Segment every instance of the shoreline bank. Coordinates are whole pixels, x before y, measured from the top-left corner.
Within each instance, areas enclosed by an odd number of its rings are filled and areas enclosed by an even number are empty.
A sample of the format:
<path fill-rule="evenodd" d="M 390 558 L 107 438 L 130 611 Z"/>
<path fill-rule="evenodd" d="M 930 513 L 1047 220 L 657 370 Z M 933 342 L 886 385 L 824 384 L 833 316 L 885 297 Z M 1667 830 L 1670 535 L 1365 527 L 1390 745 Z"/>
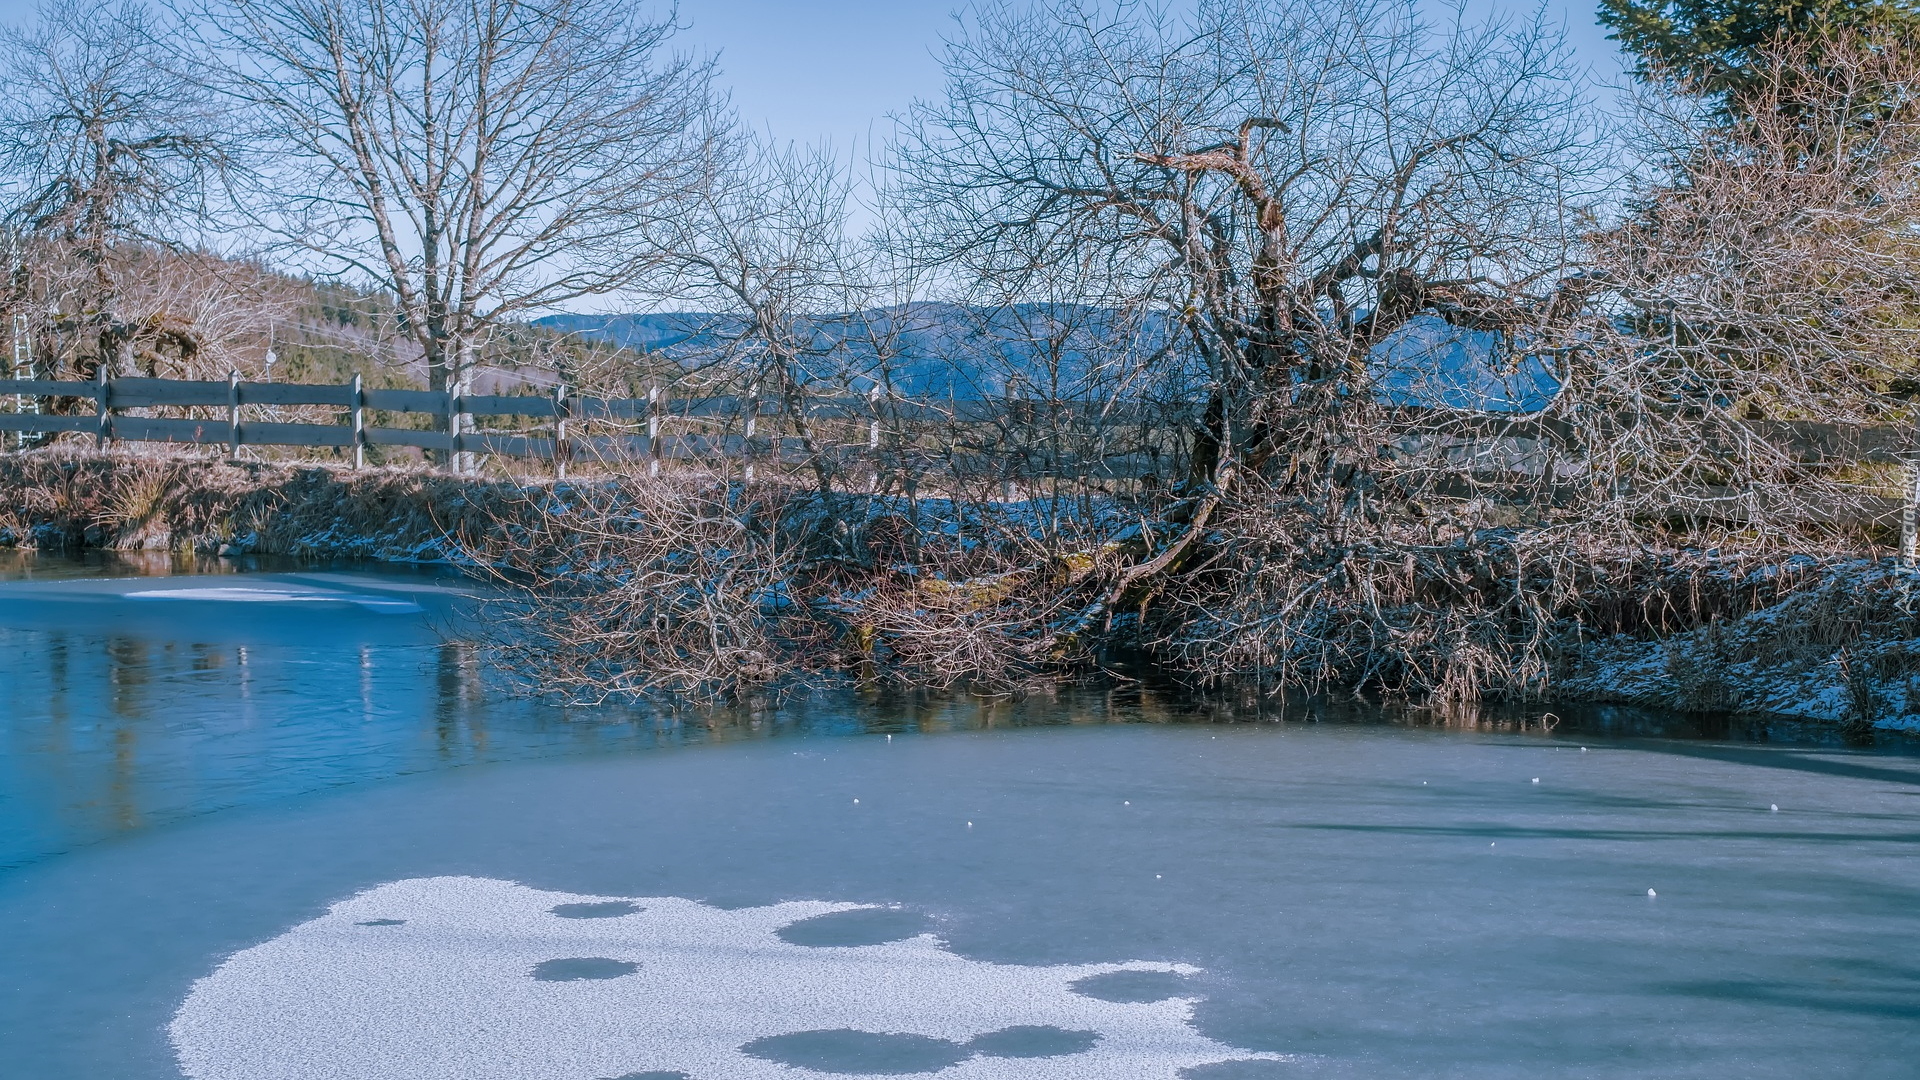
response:
<path fill-rule="evenodd" d="M 349 469 L 317 465 L 52 449 L 0 458 L 0 547 L 46 550 L 162 551 L 454 564 L 485 573 L 487 564 L 533 574 L 550 593 L 571 587 L 583 573 L 624 583 L 630 571 L 606 566 L 635 553 L 600 547 L 598 564 L 580 559 L 576 493 L 595 489 L 595 481 L 519 483 L 510 480 L 459 478 L 413 469 Z M 1920 734 L 1920 574 L 1890 562 L 1832 555 L 1725 558 L 1707 552 L 1693 573 L 1725 598 L 1694 599 L 1679 618 L 1639 619 L 1639 633 L 1591 634 L 1574 620 L 1528 707 L 1578 704 L 1781 719 L 1869 739 L 1875 731 Z M 739 594 L 753 621 L 775 627 L 803 606 L 811 613 L 806 631 L 832 639 L 809 643 L 808 662 L 887 668 L 892 678 L 947 689 L 965 688 L 970 670 L 1000 664 L 1000 676 L 1033 684 L 1069 676 L 1074 663 L 1056 655 L 1069 648 L 1103 652 L 1138 630 L 1133 612 L 1047 639 L 995 640 L 977 613 L 1025 604 L 1022 589 L 1055 593 L 1101 570 L 1102 557 L 1141 531 L 1112 506 L 1062 531 L 1026 504 L 1008 504 L 995 527 L 1025 529 L 1033 541 L 997 573 L 951 573 L 922 547 L 971 525 L 952 500 L 846 496 L 842 507 L 813 507 L 805 532 L 840 529 L 836 558 L 848 565 L 838 593 L 801 595 L 793 561 L 767 566 Z M 1643 585 L 1642 604 L 1670 604 L 1673 585 Z M 780 664 L 777 642 L 748 642 L 766 653 L 733 663 Z M 1176 681 L 1190 675 L 1144 651 L 1152 673 Z M 595 591 L 553 597 L 546 618 Z"/>

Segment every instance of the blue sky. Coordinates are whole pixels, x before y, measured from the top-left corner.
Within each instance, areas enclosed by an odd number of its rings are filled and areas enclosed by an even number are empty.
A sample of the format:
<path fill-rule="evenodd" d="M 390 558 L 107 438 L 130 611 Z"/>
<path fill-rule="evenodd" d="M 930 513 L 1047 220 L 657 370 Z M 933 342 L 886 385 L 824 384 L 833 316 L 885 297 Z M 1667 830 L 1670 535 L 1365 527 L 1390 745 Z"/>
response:
<path fill-rule="evenodd" d="M 942 84 L 935 54 L 942 34 L 952 28 L 956 0 L 821 0 L 782 3 L 777 0 L 681 0 L 681 16 L 690 26 L 685 41 L 719 51 L 742 118 L 783 138 L 805 141 L 831 140 L 838 150 L 865 149 L 869 134 L 884 138 L 887 113 L 902 111 L 914 98 L 938 95 Z M 1618 81 L 1620 69 L 1616 48 L 1595 21 L 1593 0 L 1548 0 L 1544 7 L 1550 19 L 1564 21 L 1580 59 L 1604 80 Z M 1476 0 L 1469 10 L 1530 14 L 1533 4 Z"/>
<path fill-rule="evenodd" d="M 953 26 L 951 15 L 962 0 L 680 0 L 681 21 L 689 26 L 681 43 L 703 51 L 718 51 L 737 106 L 744 120 L 781 138 L 808 142 L 829 141 L 842 153 L 865 154 L 870 138 L 884 138 L 889 113 L 901 111 L 915 98 L 937 95 L 941 80 L 935 53 L 941 36 Z M 1548 17 L 1564 21 L 1582 60 L 1604 79 L 1618 79 L 1619 64 L 1614 46 L 1595 23 L 1593 0 L 1546 0 Z M 14 21 L 32 17 L 33 0 L 0 0 L 0 19 Z M 1532 4 L 1472 0 L 1472 10 L 1531 11 Z"/>

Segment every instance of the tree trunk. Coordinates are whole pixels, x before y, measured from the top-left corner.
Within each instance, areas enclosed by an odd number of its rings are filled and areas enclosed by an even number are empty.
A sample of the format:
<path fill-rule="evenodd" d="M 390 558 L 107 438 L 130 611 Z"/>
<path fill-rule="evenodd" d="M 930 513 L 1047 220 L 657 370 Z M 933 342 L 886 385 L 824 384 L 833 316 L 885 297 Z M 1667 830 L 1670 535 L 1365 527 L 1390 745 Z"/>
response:
<path fill-rule="evenodd" d="M 428 379 L 428 389 L 435 393 L 452 393 L 457 384 L 457 347 L 445 335 L 439 326 L 430 323 L 427 334 L 421 338 Z M 433 431 L 455 434 L 451 395 L 447 413 L 434 413 L 432 417 Z M 454 459 L 451 450 L 430 450 L 427 455 L 429 462 L 443 466 L 453 465 Z"/>

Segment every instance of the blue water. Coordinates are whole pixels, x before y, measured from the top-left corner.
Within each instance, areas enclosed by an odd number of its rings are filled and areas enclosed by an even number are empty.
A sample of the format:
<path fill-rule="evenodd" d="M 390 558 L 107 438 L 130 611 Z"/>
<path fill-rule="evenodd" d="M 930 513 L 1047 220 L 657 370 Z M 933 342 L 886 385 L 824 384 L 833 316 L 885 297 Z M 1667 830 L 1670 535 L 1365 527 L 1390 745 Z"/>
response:
<path fill-rule="evenodd" d="M 508 696 L 486 678 L 478 658 L 440 639 L 472 613 L 459 578 L 286 567 L 223 574 L 137 576 L 209 566 L 39 564 L 0 584 L 0 862 L 0 1076 L 180 1078 L 166 1026 L 199 980 L 236 952 L 274 940 L 352 895 L 393 882 L 458 874 L 590 897 L 685 897 L 729 910 L 801 899 L 883 904 L 969 959 L 1025 965 L 1146 961 L 1196 965 L 1194 1029 L 1220 1044 L 1291 1059 L 1200 1069 L 1191 1077 L 1913 1077 L 1920 1045 L 1920 761 L 1828 747 L 1425 729 L 1393 724 L 1193 723 L 1149 697 L 1092 695 L 979 704 L 820 699 L 784 710 L 679 716 L 564 709 Z"/>
<path fill-rule="evenodd" d="M 978 711 L 937 704 L 862 718 L 837 708 L 663 715 L 658 709 L 573 709 L 535 700 L 488 672 L 474 650 L 449 641 L 477 611 L 472 583 L 445 568 L 332 567 L 130 554 L 76 558 L 0 552 L 0 827 L 0 870 L 206 813 L 425 771 L 559 755 L 621 753 L 660 746 L 766 736 L 796 729 L 842 731 L 968 725 Z M 1037 716 L 1053 723 L 1087 718 L 1084 711 L 1015 706 L 988 711 L 987 721 Z"/>

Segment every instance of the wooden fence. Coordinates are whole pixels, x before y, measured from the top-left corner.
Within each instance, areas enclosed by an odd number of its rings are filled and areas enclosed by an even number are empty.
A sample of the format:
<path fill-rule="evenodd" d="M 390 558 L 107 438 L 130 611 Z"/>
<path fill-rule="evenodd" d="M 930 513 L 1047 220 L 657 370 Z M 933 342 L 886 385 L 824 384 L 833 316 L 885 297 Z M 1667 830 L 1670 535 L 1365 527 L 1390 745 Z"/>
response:
<path fill-rule="evenodd" d="M 0 379 L 0 396 L 33 403 L 34 411 L 0 412 L 0 432 L 91 434 L 101 447 L 113 440 L 226 446 L 236 454 L 242 445 L 341 449 L 360 468 L 367 447 L 409 447 L 444 454 L 455 463 L 475 454 L 550 461 L 563 476 L 570 461 L 612 458 L 648 460 L 655 471 L 663 460 L 745 459 L 750 474 L 755 459 L 794 463 L 806 460 L 804 442 L 796 436 L 763 436 L 760 419 L 779 415 L 781 402 L 752 394 L 670 399 L 656 388 L 643 398 L 607 398 L 573 394 L 563 386 L 548 394 L 488 395 L 364 387 L 359 375 L 343 385 L 246 382 L 233 375 L 224 381 L 103 377 L 94 382 Z M 849 436 L 829 449 L 878 456 L 885 442 L 894 457 L 914 456 L 906 434 L 938 426 L 1042 425 L 1044 412 L 1076 429 L 1099 430 L 1125 424 L 1163 427 L 1177 418 L 1134 404 L 1080 406 L 1007 400 L 905 401 L 875 393 L 862 397 L 808 397 L 804 408 L 809 423 L 827 421 Z M 1165 469 L 1163 456 L 1130 449 L 1076 456 L 1070 467 L 1081 475 L 1134 479 Z M 342 410 L 333 423 L 295 423 L 256 419 L 259 407 L 330 407 Z M 429 429 L 372 426 L 368 414 L 421 415 L 434 421 Z M 544 432 L 480 430 L 476 418 L 525 417 Z M 198 409 L 216 412 L 208 417 L 129 415 L 127 409 Z M 42 411 L 38 403 L 50 400 L 90 403 L 92 412 Z M 1007 459 L 1019 458 L 1031 448 L 998 447 Z M 668 431 L 668 425 L 722 430 Z"/>
<path fill-rule="evenodd" d="M 36 411 L 0 412 L 0 432 L 91 434 L 103 447 L 109 440 L 240 446 L 338 448 L 360 467 L 367 447 L 410 447 L 450 456 L 490 455 L 550 461 L 562 474 L 573 459 L 707 460 L 737 458 L 803 463 L 806 451 L 800 438 L 762 435 L 759 421 L 779 414 L 781 402 L 751 394 L 669 399 L 657 388 L 641 399 L 577 395 L 562 386 L 547 394 L 488 395 L 364 387 L 358 375 L 345 384 L 243 382 L 236 374 L 223 381 L 104 377 L 91 382 L 0 378 L 0 394 Z M 990 473 L 1134 479 L 1167 472 L 1172 464 L 1147 434 L 1178 429 L 1194 421 L 1194 410 L 1141 402 L 1076 403 L 1006 399 L 904 400 L 874 392 L 866 396 L 807 397 L 806 420 L 831 424 L 846 438 L 817 450 L 907 459 L 915 456 L 952 457 L 958 448 L 987 464 Z M 1916 429 L 1902 425 L 1853 425 L 1806 421 L 1755 421 L 1756 433 L 1806 464 L 1908 464 L 1920 450 Z M 1571 444 L 1577 437 L 1563 420 L 1411 409 L 1402 418 L 1411 433 L 1469 446 Z M 261 407 L 329 407 L 341 410 L 334 423 L 297 423 L 248 418 Z M 367 414 L 425 416 L 433 421 L 429 429 L 370 426 Z M 485 431 L 475 426 L 476 418 L 530 418 L 534 431 Z M 1050 432 L 1093 447 L 1064 454 L 1055 446 L 1051 460 L 1036 450 Z M 213 410 L 212 417 L 128 415 L 127 409 Z M 89 413 L 43 411 L 39 403 L 51 400 L 91 403 Z M 925 445 L 929 432 L 941 432 L 948 441 L 936 449 Z M 1133 430 L 1132 441 L 1105 433 Z"/>

